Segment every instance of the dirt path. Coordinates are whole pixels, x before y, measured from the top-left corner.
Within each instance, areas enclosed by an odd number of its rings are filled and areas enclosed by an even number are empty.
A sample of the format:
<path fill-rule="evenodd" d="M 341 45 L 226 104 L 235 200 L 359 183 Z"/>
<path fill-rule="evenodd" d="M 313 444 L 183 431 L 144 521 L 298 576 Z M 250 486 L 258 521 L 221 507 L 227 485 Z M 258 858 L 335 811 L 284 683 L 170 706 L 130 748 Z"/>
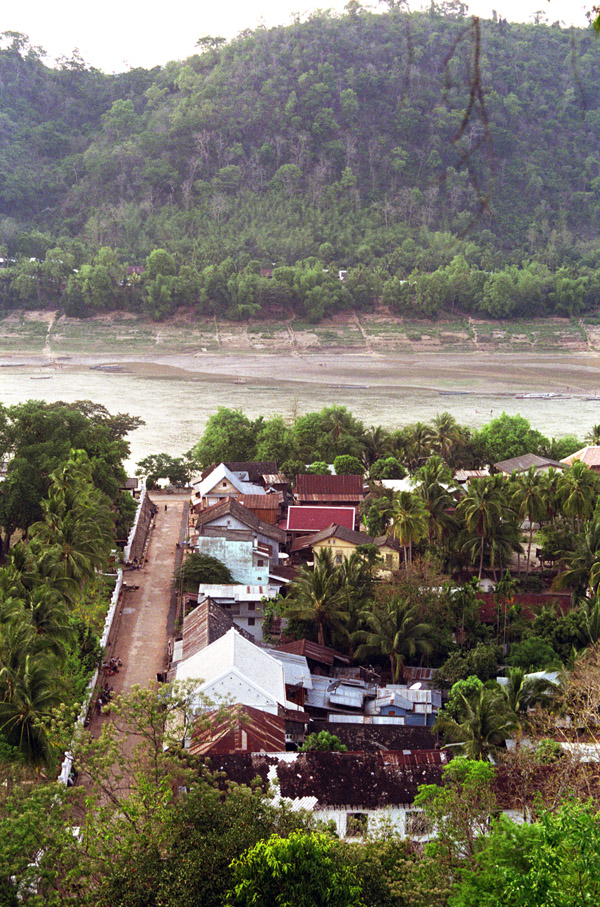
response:
<path fill-rule="evenodd" d="M 175 612 L 175 599 L 172 587 L 173 572 L 181 557 L 177 544 L 184 538 L 187 528 L 188 495 L 157 494 L 153 492 L 151 496 L 158 509 L 150 530 L 144 566 L 139 570 L 126 571 L 116 630 L 106 651 L 107 658 L 113 656 L 122 659 L 122 666 L 116 675 L 106 678 L 116 694 L 126 693 L 135 685 L 146 687 L 157 681 L 157 674 L 166 671 L 168 639 L 173 635 Z M 94 714 L 90 730 L 95 731 L 106 717 Z"/>

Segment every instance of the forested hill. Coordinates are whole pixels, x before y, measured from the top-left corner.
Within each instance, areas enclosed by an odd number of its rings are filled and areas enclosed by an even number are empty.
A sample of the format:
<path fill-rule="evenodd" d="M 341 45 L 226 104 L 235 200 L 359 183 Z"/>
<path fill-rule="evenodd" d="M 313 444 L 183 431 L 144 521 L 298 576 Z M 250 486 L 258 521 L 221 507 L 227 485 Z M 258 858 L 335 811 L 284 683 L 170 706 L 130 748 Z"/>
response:
<path fill-rule="evenodd" d="M 576 314 L 594 307 L 599 299 L 600 96 L 596 90 L 600 45 L 593 32 L 541 25 L 515 25 L 502 20 L 479 23 L 441 12 L 372 14 L 353 3 L 349 15 L 335 19 L 321 13 L 292 26 L 246 33 L 228 45 L 206 37 L 197 56 L 157 69 L 109 76 L 88 68 L 76 57 L 50 69 L 22 36 L 6 32 L 0 56 L 0 246 L 9 267 L 0 271 L 0 306 L 59 305 L 72 315 L 132 306 L 161 318 L 180 303 L 241 318 L 275 305 L 315 319 L 339 307 L 371 307 L 380 297 L 396 311 L 428 315 L 450 308 L 503 316 L 545 313 Z M 147 266 L 144 273 L 126 277 L 125 264 Z M 275 264 L 274 281 L 259 272 Z M 337 269 L 349 269 L 345 284 L 338 279 Z"/>

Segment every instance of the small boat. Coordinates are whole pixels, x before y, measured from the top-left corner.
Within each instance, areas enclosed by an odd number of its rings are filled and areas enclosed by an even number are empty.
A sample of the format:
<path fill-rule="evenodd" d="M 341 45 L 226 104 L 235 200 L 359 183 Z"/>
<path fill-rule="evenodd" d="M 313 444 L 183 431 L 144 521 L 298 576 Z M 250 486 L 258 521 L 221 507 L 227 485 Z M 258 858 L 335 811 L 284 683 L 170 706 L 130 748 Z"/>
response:
<path fill-rule="evenodd" d="M 467 391 L 458 390 L 454 391 L 438 391 L 439 395 L 468 395 L 472 392 Z"/>
<path fill-rule="evenodd" d="M 515 395 L 516 399 L 549 399 L 556 398 L 562 396 L 558 393 L 552 392 L 547 392 L 543 393 L 535 393 L 519 394 Z"/>

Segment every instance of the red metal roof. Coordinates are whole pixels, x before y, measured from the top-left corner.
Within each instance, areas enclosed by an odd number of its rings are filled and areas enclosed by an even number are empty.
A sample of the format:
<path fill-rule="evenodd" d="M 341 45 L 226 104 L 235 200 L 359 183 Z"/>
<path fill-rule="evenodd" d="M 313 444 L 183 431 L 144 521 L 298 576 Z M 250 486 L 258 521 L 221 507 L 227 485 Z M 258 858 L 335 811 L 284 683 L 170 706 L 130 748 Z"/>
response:
<path fill-rule="evenodd" d="M 317 532 L 334 524 L 343 526 L 349 529 L 354 529 L 355 523 L 355 507 L 332 507 L 290 506 L 288 512 L 287 531 Z"/>

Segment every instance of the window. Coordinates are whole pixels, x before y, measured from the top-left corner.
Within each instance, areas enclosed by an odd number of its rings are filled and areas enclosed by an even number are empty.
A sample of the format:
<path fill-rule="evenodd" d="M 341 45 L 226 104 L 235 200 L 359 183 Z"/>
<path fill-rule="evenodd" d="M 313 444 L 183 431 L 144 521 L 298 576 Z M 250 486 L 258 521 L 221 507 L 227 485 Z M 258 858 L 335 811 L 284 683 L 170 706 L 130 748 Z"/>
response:
<path fill-rule="evenodd" d="M 428 836 L 432 830 L 432 825 L 425 813 L 419 810 L 406 811 L 405 820 L 405 832 L 407 837 L 421 837 Z"/>
<path fill-rule="evenodd" d="M 257 564 L 257 566 L 261 567 L 264 566 L 264 560 L 262 559 L 258 559 Z"/>
<path fill-rule="evenodd" d="M 364 813 L 347 813 L 346 822 L 346 837 L 362 837 L 367 833 L 368 827 L 368 814 Z"/>
<path fill-rule="evenodd" d="M 222 482 L 222 487 L 227 487 L 227 482 L 225 481 Z"/>
<path fill-rule="evenodd" d="M 253 617 L 249 617 L 248 620 L 248 626 L 255 626 L 255 618 Z"/>
<path fill-rule="evenodd" d="M 385 561 L 386 565 L 391 567 L 393 563 L 393 555 L 389 553 L 388 552 L 385 556 Z"/>
<path fill-rule="evenodd" d="M 248 610 L 250 611 L 254 611 L 255 609 L 255 604 L 254 602 L 250 602 L 249 604 L 248 602 Z"/>
<path fill-rule="evenodd" d="M 335 564 L 337 565 L 341 565 L 342 561 L 342 556 L 341 554 L 337 554 L 335 557 Z"/>

